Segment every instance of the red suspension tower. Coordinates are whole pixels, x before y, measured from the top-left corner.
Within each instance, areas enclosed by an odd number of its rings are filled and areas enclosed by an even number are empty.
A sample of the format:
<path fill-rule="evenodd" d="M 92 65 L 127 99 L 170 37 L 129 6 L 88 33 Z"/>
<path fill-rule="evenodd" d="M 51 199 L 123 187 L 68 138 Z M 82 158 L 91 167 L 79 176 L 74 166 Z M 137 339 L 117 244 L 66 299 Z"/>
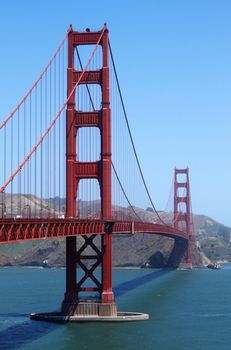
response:
<path fill-rule="evenodd" d="M 189 168 L 183 169 L 175 169 L 174 176 L 174 226 L 176 229 L 180 229 L 185 231 L 187 235 L 188 241 L 187 245 L 187 249 L 186 266 L 190 268 L 192 267 L 191 252 L 190 241 L 191 243 L 191 218 L 190 195 L 189 172 Z M 181 210 L 179 205 L 183 202 L 185 206 L 185 210 Z M 179 174 L 185 178 L 179 182 L 178 176 Z M 179 193 L 179 189 L 181 189 L 181 193 Z"/>
<path fill-rule="evenodd" d="M 76 71 L 74 67 L 74 51 L 76 46 L 83 45 L 96 45 L 98 41 L 102 48 L 102 68 L 94 71 L 86 71 L 81 79 L 80 84 L 97 84 L 101 87 L 102 95 L 102 109 L 92 112 L 84 112 L 76 110 L 76 94 L 73 93 L 67 105 L 66 122 L 66 218 L 76 218 L 76 201 L 79 182 L 83 179 L 97 179 L 100 187 L 101 203 L 101 219 L 106 222 L 106 231 L 101 237 L 101 249 L 98 248 L 94 242 L 95 235 L 87 236 L 83 236 L 84 244 L 79 248 L 77 248 L 76 237 L 71 237 L 66 239 L 66 291 L 62 307 L 63 313 L 68 315 L 89 314 L 93 314 L 105 316 L 115 316 L 117 312 L 112 289 L 112 229 L 111 176 L 111 122 L 109 78 L 108 45 L 108 31 L 105 26 L 102 31 L 96 32 L 78 32 L 71 29 L 68 36 L 68 61 L 67 84 L 67 93 L 68 97 L 83 71 Z M 101 157 L 99 161 L 93 162 L 81 162 L 76 159 L 77 152 L 76 139 L 78 136 L 78 130 L 84 127 L 96 127 L 100 129 L 101 145 Z M 80 299 L 80 292 L 98 292 L 100 299 L 93 302 L 89 302 Z M 101 265 L 101 276 L 100 278 L 95 275 L 95 269 Z M 85 280 L 90 280 L 94 287 L 84 287 Z M 81 278 L 78 276 L 77 265 L 81 268 L 84 274 Z M 84 251 L 90 247 L 94 254 L 88 256 Z M 89 269 L 89 261 L 93 262 Z M 88 266 L 86 262 L 88 259 Z"/>

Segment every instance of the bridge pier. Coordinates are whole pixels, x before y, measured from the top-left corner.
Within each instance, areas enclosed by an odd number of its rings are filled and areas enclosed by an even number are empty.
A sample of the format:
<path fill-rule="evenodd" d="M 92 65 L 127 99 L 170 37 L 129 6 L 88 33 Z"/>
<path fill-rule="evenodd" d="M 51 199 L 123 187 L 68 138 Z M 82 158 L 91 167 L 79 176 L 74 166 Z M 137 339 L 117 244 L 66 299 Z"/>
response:
<path fill-rule="evenodd" d="M 66 259 L 67 263 L 66 270 L 66 291 L 64 296 L 64 300 L 62 304 L 61 312 L 41 313 L 31 314 L 31 319 L 34 320 L 63 323 L 64 322 L 125 322 L 146 320 L 150 317 L 148 314 L 132 312 L 118 312 L 112 288 L 112 264 L 111 233 L 105 232 L 101 237 L 101 250 L 99 250 L 93 242 L 95 236 L 84 236 L 85 243 L 80 248 L 76 250 L 76 241 L 75 237 L 67 238 L 66 247 Z M 82 292 L 99 292 L 101 298 L 85 299 L 81 299 L 79 294 Z M 101 264 L 101 283 L 94 274 L 94 270 Z M 95 283 L 96 287 L 83 287 L 84 282 L 88 279 L 90 279 Z M 84 255 L 84 250 L 89 247 L 95 250 L 96 255 Z M 78 276 L 77 265 L 79 265 L 85 272 L 83 276 Z M 95 263 L 89 267 L 83 261 L 95 259 Z"/>
<path fill-rule="evenodd" d="M 66 316 L 83 316 L 84 314 L 87 316 L 93 315 L 98 316 L 117 316 L 117 307 L 114 298 L 114 294 L 112 288 L 112 224 L 108 222 L 106 232 L 100 236 L 101 244 L 101 249 L 97 247 L 94 241 L 97 235 L 83 236 L 84 242 L 79 248 L 76 243 L 77 242 L 76 237 L 70 237 L 66 239 L 66 291 L 64 296 L 64 300 L 62 304 L 62 314 Z M 93 297 L 95 298 L 89 300 L 89 295 L 81 299 L 80 294 L 84 292 L 89 293 L 98 293 L 99 298 Z M 101 280 L 96 276 L 95 271 L 97 267 L 101 267 Z M 94 286 L 85 285 L 90 280 Z M 80 268 L 83 272 L 83 277 L 79 272 Z"/>

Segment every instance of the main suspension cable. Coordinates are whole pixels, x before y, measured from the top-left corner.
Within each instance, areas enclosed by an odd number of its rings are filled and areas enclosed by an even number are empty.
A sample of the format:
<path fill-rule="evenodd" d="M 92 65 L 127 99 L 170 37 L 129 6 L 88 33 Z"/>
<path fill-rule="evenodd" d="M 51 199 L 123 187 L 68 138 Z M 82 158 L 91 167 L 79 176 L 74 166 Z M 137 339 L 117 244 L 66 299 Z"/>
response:
<path fill-rule="evenodd" d="M 63 46 L 67 38 L 70 31 L 71 31 L 71 27 L 70 27 L 67 32 L 65 36 L 58 47 L 54 54 L 42 72 L 29 90 L 20 102 L 14 109 L 10 114 L 3 122 L 0 126 L 0 130 L 2 129 L 13 116 L 15 113 L 25 101 L 27 98 L 32 92 L 47 71 L 50 66 L 55 59 L 62 46 Z"/>
<path fill-rule="evenodd" d="M 4 192 L 7 186 L 12 182 L 15 177 L 22 169 L 32 156 L 48 134 L 49 134 L 51 130 L 62 113 L 71 97 L 76 90 L 76 89 L 84 75 L 98 47 L 106 28 L 107 27 L 104 27 L 97 43 L 91 55 L 82 72 L 79 77 L 78 81 L 77 81 L 69 95 L 65 101 L 63 105 L 44 133 L 39 140 L 31 150 L 20 165 L 18 167 L 15 171 L 9 178 L 6 182 L 0 189 L 0 193 Z"/>
<path fill-rule="evenodd" d="M 120 98 L 127 126 L 129 134 L 133 149 L 134 153 L 137 163 L 142 180 L 152 207 L 160 221 L 165 225 L 167 224 L 162 220 L 162 219 L 156 209 L 153 202 L 149 191 L 143 174 L 138 156 L 135 146 L 128 119 L 126 111 L 125 106 L 123 99 L 121 90 L 118 78 L 117 69 L 116 71 L 115 63 L 111 47 L 110 42 L 109 43 L 109 49 L 112 61 L 112 63 L 116 80 Z"/>

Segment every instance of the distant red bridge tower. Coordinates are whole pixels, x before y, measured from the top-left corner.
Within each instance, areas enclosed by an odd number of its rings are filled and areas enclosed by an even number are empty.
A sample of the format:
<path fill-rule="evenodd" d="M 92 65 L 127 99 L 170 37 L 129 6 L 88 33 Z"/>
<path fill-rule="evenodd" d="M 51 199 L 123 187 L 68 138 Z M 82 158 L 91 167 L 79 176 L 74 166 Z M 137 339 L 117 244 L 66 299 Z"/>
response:
<path fill-rule="evenodd" d="M 180 259 L 181 261 L 180 253 L 186 252 L 186 258 L 185 256 L 186 263 L 186 267 L 192 268 L 191 249 L 190 242 L 191 244 L 191 208 L 190 204 L 191 202 L 190 195 L 189 172 L 189 168 L 183 169 L 175 169 L 174 174 L 174 227 L 177 229 L 181 229 L 185 231 L 189 240 L 183 242 L 176 240 L 175 243 L 175 259 L 177 267 Z M 185 208 L 181 211 L 180 206 L 183 202 Z M 179 182 L 178 175 L 184 177 Z M 180 247 L 178 246 L 184 244 L 185 248 Z"/>

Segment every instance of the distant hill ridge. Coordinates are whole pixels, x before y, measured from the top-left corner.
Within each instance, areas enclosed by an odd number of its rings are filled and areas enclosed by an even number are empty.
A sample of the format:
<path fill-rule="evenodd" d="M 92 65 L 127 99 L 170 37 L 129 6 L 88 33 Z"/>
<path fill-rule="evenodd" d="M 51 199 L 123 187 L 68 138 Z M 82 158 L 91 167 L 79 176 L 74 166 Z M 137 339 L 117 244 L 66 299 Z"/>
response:
<path fill-rule="evenodd" d="M 137 234 L 133 235 L 113 235 L 113 262 L 114 266 L 144 266 L 148 264 L 154 267 L 162 267 L 166 266 L 170 255 L 173 248 L 174 240 L 169 238 L 148 234 Z M 231 229 L 204 215 L 193 215 L 194 228 L 196 240 L 196 244 L 192 248 L 192 255 L 194 266 L 205 266 L 212 260 L 224 260 L 231 261 Z M 19 265 L 43 265 L 44 260 L 48 260 L 48 266 L 65 266 L 65 239 L 50 239 L 46 240 L 20 243 L 12 243 L 4 245 L 0 245 L 0 266 Z M 54 214 L 58 215 L 57 207 L 62 208 L 61 214 L 64 214 L 65 203 L 65 199 L 61 198 L 56 198 L 44 200 L 34 196 L 25 196 L 25 206 L 30 205 L 31 216 L 36 206 L 36 213 L 42 210 L 44 214 L 49 211 Z M 157 217 L 150 207 L 145 210 L 140 208 L 136 208 L 137 213 L 143 220 L 152 222 Z M 115 214 L 122 211 L 125 216 L 131 217 L 132 213 L 131 208 L 114 207 L 113 210 Z M 161 216 L 166 222 L 170 222 L 172 217 L 172 213 L 159 212 Z M 97 212 L 100 207 L 100 201 L 94 201 L 93 206 Z M 89 206 L 89 202 L 82 202 L 81 208 L 87 211 Z M 15 205 L 18 199 L 16 194 L 14 206 L 16 208 L 14 215 L 18 215 L 17 205 Z M 6 206 L 10 205 L 8 196 L 6 194 Z"/>

